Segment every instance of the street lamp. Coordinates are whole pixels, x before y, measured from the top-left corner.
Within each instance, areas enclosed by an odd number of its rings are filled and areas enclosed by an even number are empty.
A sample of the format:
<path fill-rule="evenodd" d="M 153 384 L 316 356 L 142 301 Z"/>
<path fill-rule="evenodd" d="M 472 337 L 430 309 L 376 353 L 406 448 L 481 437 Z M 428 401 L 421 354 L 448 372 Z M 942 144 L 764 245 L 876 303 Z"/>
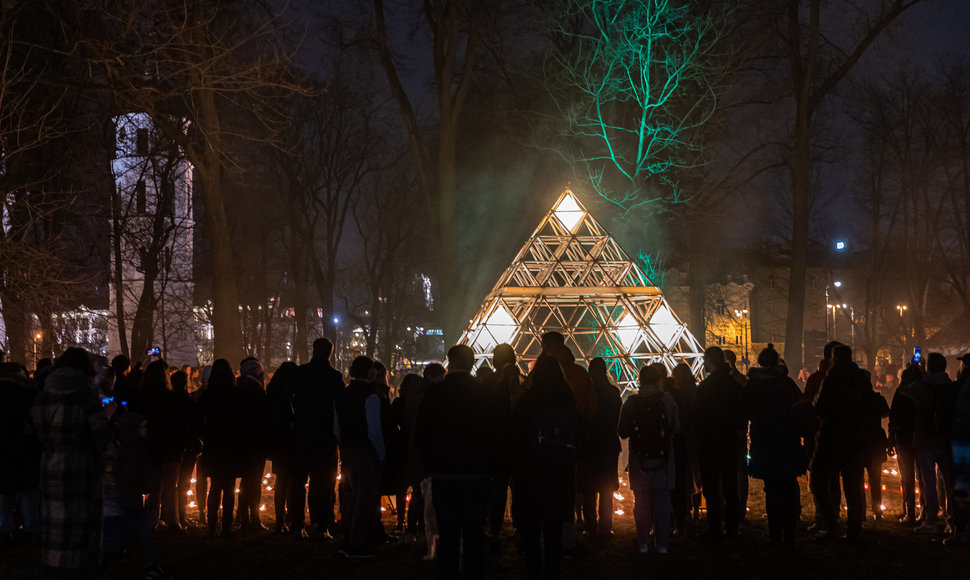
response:
<path fill-rule="evenodd" d="M 748 314 L 748 309 L 740 309 L 742 310 L 735 309 L 734 311 L 736 316 L 741 322 L 741 328 L 743 337 L 744 353 L 744 357 L 743 362 L 745 366 L 745 370 L 747 371 L 750 363 L 748 348 L 748 336 L 749 320 L 744 317 Z"/>

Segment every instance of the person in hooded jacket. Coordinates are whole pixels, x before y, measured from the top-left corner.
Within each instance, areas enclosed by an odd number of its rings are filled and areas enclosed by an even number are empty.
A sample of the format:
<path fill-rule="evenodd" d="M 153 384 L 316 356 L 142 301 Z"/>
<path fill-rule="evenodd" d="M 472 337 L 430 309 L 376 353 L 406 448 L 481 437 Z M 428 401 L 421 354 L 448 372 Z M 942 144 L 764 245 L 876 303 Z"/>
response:
<path fill-rule="evenodd" d="M 798 387 L 787 375 L 787 369 L 779 365 L 779 353 L 769 344 L 758 356 L 759 367 L 750 369 L 746 390 L 750 420 L 750 462 L 747 468 L 751 476 L 763 480 L 770 538 L 772 544 L 794 544 L 796 527 L 800 513 L 800 490 L 797 477 L 806 472 L 807 460 L 802 443 L 803 434 L 792 415 L 792 409 L 804 398 Z"/>
<path fill-rule="evenodd" d="M 41 560 L 47 577 L 96 578 L 101 555 L 104 454 L 111 437 L 108 421 L 115 408 L 112 404 L 104 407 L 92 384 L 94 371 L 88 352 L 79 348 L 68 348 L 55 362 L 31 411 L 31 417 L 43 449 L 40 465 L 41 521 Z"/>
<path fill-rule="evenodd" d="M 603 537 L 612 536 L 613 495 L 619 488 L 617 473 L 618 459 L 621 448 L 616 429 L 622 404 L 619 389 L 610 381 L 605 360 L 598 357 L 590 361 L 589 371 L 593 381 L 596 398 L 596 414 L 587 434 L 585 446 L 580 450 L 579 473 L 583 523 L 586 533 Z"/>
<path fill-rule="evenodd" d="M 894 394 L 890 409 L 889 422 L 889 443 L 895 452 L 899 471 L 903 505 L 903 510 L 899 517 L 899 522 L 912 528 L 917 525 L 916 504 L 917 497 L 915 491 L 917 483 L 918 472 L 913 444 L 913 433 L 915 422 L 915 406 L 913 400 L 905 395 L 908 385 L 922 379 L 922 371 L 918 364 L 910 364 L 901 374 L 900 385 Z"/>
<path fill-rule="evenodd" d="M 575 484 L 574 480 L 581 420 L 574 396 L 565 379 L 559 362 L 551 356 L 541 354 L 533 368 L 531 388 L 519 401 L 513 413 L 513 447 L 516 451 L 515 473 L 524 502 L 521 515 L 528 579 L 551 578 L 559 578 L 563 553 L 563 526 L 573 512 Z"/>
<path fill-rule="evenodd" d="M 816 410 L 821 421 L 818 433 L 815 454 L 811 463 L 811 468 L 818 471 L 820 476 L 841 479 L 847 510 L 847 540 L 857 540 L 861 537 L 865 506 L 863 477 L 867 451 L 867 439 L 865 431 L 868 403 L 872 396 L 872 388 L 869 375 L 853 362 L 851 347 L 840 345 L 833 349 L 833 365 L 823 382 L 816 400 Z M 835 539 L 837 535 L 840 506 L 837 497 L 827 491 L 818 498 L 825 521 L 825 530 L 817 539 Z"/>

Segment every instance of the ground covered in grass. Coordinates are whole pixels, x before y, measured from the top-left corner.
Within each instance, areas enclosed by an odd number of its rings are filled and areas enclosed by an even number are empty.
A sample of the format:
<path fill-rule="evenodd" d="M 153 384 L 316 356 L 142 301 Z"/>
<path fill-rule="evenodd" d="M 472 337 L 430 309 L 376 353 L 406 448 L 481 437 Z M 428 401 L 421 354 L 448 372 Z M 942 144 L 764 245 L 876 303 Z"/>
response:
<path fill-rule="evenodd" d="M 691 534 L 676 537 L 667 556 L 637 553 L 630 496 L 624 489 L 624 499 L 616 506 L 626 513 L 616 517 L 614 538 L 607 542 L 580 538 L 576 556 L 564 561 L 563 578 L 787 578 L 821 580 L 829 578 L 964 578 L 970 573 L 970 545 L 944 546 L 941 537 L 918 535 L 895 522 L 899 493 L 892 493 L 899 480 L 887 479 L 886 516 L 882 521 L 868 520 L 862 542 L 812 542 L 804 530 L 813 518 L 812 501 L 802 480 L 803 498 L 802 534 L 795 548 L 770 548 L 768 544 L 761 482 L 752 479 L 748 521 L 739 540 L 712 545 Z M 352 563 L 337 555 L 338 545 L 317 539 L 301 541 L 269 532 L 239 533 L 231 539 L 208 539 L 201 528 L 191 528 L 186 536 L 159 532 L 158 541 L 165 567 L 174 571 L 179 579 L 337 578 L 373 578 L 383 580 L 433 578 L 436 563 L 421 561 L 426 549 L 423 538 L 408 546 L 402 543 L 380 546 L 376 560 Z M 39 549 L 34 546 L 19 545 L 0 548 L 0 579 L 40 578 Z M 524 561 L 514 549 L 511 527 L 507 524 L 499 544 L 488 549 L 489 578 L 525 578 Z M 111 577 L 140 578 L 140 567 L 134 554 Z M 273 526 L 272 501 L 267 493 L 265 523 Z M 386 528 L 393 528 L 392 509 L 385 514 Z M 698 523 L 693 531 L 699 533 L 706 527 Z"/>

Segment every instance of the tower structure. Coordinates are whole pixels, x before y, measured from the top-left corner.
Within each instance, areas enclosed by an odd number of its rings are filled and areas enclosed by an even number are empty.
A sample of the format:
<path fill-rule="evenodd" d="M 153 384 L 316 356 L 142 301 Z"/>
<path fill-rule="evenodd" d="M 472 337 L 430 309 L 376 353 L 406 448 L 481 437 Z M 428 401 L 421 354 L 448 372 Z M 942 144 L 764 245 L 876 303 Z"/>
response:
<path fill-rule="evenodd" d="M 637 389 L 638 371 L 644 365 L 660 362 L 670 370 L 680 362 L 688 363 L 696 377 L 701 373 L 703 355 L 698 342 L 671 309 L 659 288 L 655 286 L 608 232 L 595 220 L 573 192 L 566 188 L 499 279 L 462 336 L 460 343 L 470 345 L 476 353 L 476 367 L 490 363 L 490 353 L 497 344 L 511 344 L 524 370 L 541 354 L 541 334 L 555 330 L 563 334 L 578 363 L 586 365 L 595 357 L 604 357 L 609 371 L 624 391 Z"/>
<path fill-rule="evenodd" d="M 193 302 L 193 240 L 195 223 L 193 217 L 193 168 L 178 147 L 159 133 L 148 115 L 141 113 L 129 113 L 114 118 L 115 150 L 112 166 L 115 185 L 112 207 L 112 269 L 110 297 L 109 352 L 115 354 L 122 350 L 122 332 L 125 337 L 131 357 L 136 360 L 149 348 L 158 347 L 163 357 L 172 365 L 197 364 Z M 187 130 L 188 123 L 172 118 Z"/>

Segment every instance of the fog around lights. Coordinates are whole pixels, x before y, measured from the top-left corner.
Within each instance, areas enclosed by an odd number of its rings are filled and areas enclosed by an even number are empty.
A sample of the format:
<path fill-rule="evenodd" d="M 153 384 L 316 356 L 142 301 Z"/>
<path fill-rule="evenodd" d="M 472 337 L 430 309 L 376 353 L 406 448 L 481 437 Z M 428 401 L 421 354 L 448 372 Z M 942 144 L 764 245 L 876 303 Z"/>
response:
<path fill-rule="evenodd" d="M 575 198 L 571 193 L 568 192 L 553 212 L 556 217 L 569 232 L 574 233 L 576 228 L 585 216 L 585 212 L 579 205 Z"/>

